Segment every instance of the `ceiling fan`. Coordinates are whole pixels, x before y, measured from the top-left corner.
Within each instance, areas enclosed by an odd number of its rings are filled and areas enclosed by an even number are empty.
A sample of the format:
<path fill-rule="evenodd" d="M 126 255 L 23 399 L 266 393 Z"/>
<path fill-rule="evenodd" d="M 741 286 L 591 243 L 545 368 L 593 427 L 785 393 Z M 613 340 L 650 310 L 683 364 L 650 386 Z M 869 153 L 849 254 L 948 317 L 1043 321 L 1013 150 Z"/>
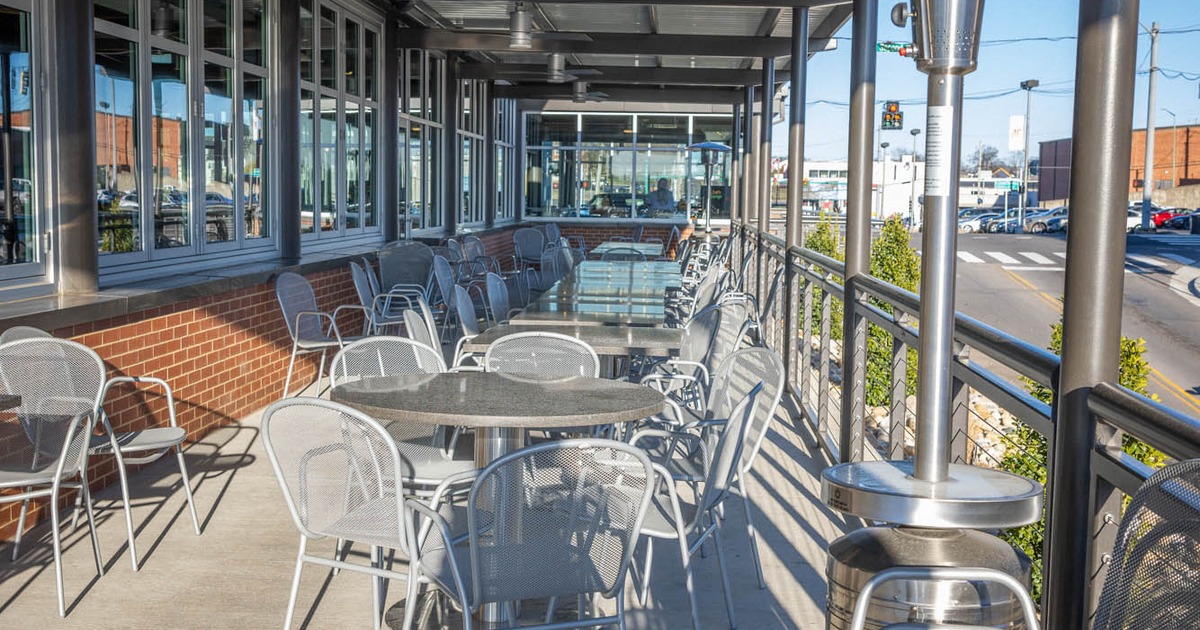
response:
<path fill-rule="evenodd" d="M 544 70 L 533 64 L 516 64 L 502 65 L 494 76 L 499 79 L 513 81 L 546 82 L 556 84 L 574 82 L 585 77 L 592 77 L 602 75 L 601 71 L 594 69 L 573 67 L 568 69 L 565 64 L 565 56 L 561 53 L 551 53 L 547 59 L 547 64 Z"/>
<path fill-rule="evenodd" d="M 517 50 L 528 50 L 532 48 L 534 39 L 579 41 L 592 41 L 590 37 L 583 33 L 571 33 L 545 32 L 538 30 L 533 20 L 533 15 L 528 11 L 524 2 L 517 1 L 513 5 L 513 9 L 510 13 L 508 20 L 486 19 L 477 19 L 469 18 L 461 20 L 460 27 L 474 29 L 491 29 L 498 30 L 507 28 L 509 32 L 509 48 Z"/>
<path fill-rule="evenodd" d="M 596 102 L 602 102 L 608 99 L 608 94 L 599 91 L 594 92 L 588 90 L 588 84 L 583 81 L 578 81 L 572 84 L 572 101 L 577 103 Z"/>

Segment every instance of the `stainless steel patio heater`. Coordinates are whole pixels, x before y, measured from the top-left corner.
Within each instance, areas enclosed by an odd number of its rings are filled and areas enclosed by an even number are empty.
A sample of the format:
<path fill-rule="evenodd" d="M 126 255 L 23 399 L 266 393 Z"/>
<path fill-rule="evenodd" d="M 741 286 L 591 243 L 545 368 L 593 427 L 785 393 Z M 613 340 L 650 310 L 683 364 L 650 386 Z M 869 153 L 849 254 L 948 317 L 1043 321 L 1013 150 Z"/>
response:
<path fill-rule="evenodd" d="M 718 158 L 717 154 L 732 151 L 730 146 L 718 142 L 707 141 L 688 146 L 688 150 L 699 150 L 701 154 L 701 161 L 705 168 L 704 222 L 706 235 L 710 235 L 712 231 L 711 224 L 712 180 L 712 167 Z"/>
<path fill-rule="evenodd" d="M 951 368 L 953 340 L 958 178 L 964 76 L 976 68 L 983 0 L 916 0 L 894 7 L 892 21 L 902 27 L 911 18 L 918 69 L 928 75 L 928 109 L 926 133 L 926 167 L 920 321 L 919 372 L 915 460 L 909 461 L 866 461 L 836 465 L 823 472 L 822 501 L 835 510 L 891 525 L 859 529 L 833 542 L 829 549 L 827 624 L 828 628 L 876 628 L 905 623 L 971 624 L 1020 629 L 1034 623 L 1032 603 L 1016 594 L 1029 583 L 1029 560 L 997 537 L 979 531 L 1021 526 L 1039 520 L 1042 508 L 1042 485 L 1021 476 L 950 461 L 951 427 Z M 850 622 L 855 613 L 861 626 Z"/>

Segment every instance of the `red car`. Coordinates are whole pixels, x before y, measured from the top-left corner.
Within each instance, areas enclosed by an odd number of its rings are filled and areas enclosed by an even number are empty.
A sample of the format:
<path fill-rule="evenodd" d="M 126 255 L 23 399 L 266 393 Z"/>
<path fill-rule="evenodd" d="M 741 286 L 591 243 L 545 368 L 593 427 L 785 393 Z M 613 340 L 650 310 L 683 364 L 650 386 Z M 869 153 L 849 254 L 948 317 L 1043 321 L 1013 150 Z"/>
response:
<path fill-rule="evenodd" d="M 1157 228 L 1161 228 L 1166 221 L 1178 216 L 1184 216 L 1188 213 L 1179 212 L 1175 209 L 1166 209 L 1155 213 L 1151 216 L 1154 226 Z"/>

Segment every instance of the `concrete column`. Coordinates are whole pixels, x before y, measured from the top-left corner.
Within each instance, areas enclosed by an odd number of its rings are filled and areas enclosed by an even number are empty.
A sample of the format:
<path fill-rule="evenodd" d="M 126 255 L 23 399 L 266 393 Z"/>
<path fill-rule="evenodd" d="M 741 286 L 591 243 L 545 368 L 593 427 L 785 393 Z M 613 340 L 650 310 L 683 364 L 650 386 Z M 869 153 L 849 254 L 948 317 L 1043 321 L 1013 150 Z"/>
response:
<path fill-rule="evenodd" d="M 1046 526 L 1044 628 L 1088 628 L 1094 597 L 1101 585 L 1092 583 L 1092 576 L 1105 574 L 1102 561 L 1092 550 L 1111 548 L 1117 525 L 1105 524 L 1104 513 L 1120 517 L 1121 496 L 1103 479 L 1092 485 L 1091 457 L 1097 442 L 1120 445 L 1120 438 L 1110 430 L 1098 433 L 1096 419 L 1088 408 L 1088 398 L 1095 384 L 1118 381 L 1125 247 L 1125 214 L 1131 150 L 1132 115 L 1138 28 L 1138 1 L 1098 0 L 1080 3 L 1077 58 L 1089 60 L 1077 67 L 1069 206 L 1080 215 L 1068 231 L 1062 362 L 1056 401 Z"/>
<path fill-rule="evenodd" d="M 843 384 L 840 436 L 840 462 L 861 461 L 863 440 L 862 431 L 865 410 L 866 350 L 867 322 L 859 307 L 860 292 L 855 288 L 855 277 L 869 274 L 874 134 L 874 113 L 878 0 L 853 0 L 849 154 L 847 193 L 843 346 L 842 350 Z"/>
<path fill-rule="evenodd" d="M 297 262 L 301 257 L 300 140 L 300 52 L 298 44 L 300 37 L 299 2 L 278 2 L 278 22 L 276 82 L 276 95 L 273 105 L 277 124 L 272 127 L 273 137 L 268 138 L 268 144 L 273 145 L 277 156 L 275 177 L 277 181 L 278 237 L 280 258 L 286 263 Z"/>
<path fill-rule="evenodd" d="M 58 243 L 52 243 L 52 255 L 57 250 L 59 267 L 58 292 L 62 294 L 94 292 L 98 287 L 99 264 L 96 196 L 94 86 L 93 2 L 89 0 L 59 0 L 54 3 L 51 29 L 55 71 L 46 74 L 53 81 L 56 98 L 51 108 L 54 121 L 52 185 L 56 196 L 50 203 L 57 213 Z"/>

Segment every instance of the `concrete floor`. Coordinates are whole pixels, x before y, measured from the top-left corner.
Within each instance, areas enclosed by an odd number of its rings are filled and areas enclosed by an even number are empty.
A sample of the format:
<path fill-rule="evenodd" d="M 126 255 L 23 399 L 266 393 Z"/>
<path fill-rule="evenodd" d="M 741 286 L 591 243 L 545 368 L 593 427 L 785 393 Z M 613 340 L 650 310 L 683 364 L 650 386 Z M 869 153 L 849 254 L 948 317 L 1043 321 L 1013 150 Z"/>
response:
<path fill-rule="evenodd" d="M 68 612 L 66 619 L 57 616 L 52 558 L 48 525 L 29 533 L 15 564 L 9 546 L 0 547 L 0 628 L 281 628 L 300 535 L 292 524 L 261 443 L 257 416 L 213 433 L 187 449 L 186 458 L 193 481 L 203 535 L 194 534 L 173 458 L 165 458 L 133 476 L 134 517 L 141 571 L 131 569 L 117 487 L 110 487 L 96 497 L 98 529 L 106 575 L 97 577 L 85 525 L 64 535 L 64 575 Z M 820 505 L 818 473 L 829 462 L 812 448 L 812 434 L 804 427 L 796 428 L 783 410 L 755 465 L 750 490 L 760 532 L 768 588 L 757 588 L 740 500 L 730 500 L 725 541 L 740 628 L 823 628 L 825 547 L 848 528 L 845 519 Z M 311 564 L 304 571 L 294 628 L 372 628 L 369 577 L 345 571 L 338 576 Z M 643 629 L 671 629 L 689 627 L 682 572 L 673 543 L 658 543 L 651 593 L 645 609 L 629 598 L 628 627 Z M 696 557 L 695 568 L 701 619 L 706 628 L 728 628 L 715 555 L 710 548 L 706 558 Z M 394 582 L 389 589 L 387 623 L 399 627 L 405 584 Z M 332 540 L 309 544 L 313 552 L 332 552 Z"/>

